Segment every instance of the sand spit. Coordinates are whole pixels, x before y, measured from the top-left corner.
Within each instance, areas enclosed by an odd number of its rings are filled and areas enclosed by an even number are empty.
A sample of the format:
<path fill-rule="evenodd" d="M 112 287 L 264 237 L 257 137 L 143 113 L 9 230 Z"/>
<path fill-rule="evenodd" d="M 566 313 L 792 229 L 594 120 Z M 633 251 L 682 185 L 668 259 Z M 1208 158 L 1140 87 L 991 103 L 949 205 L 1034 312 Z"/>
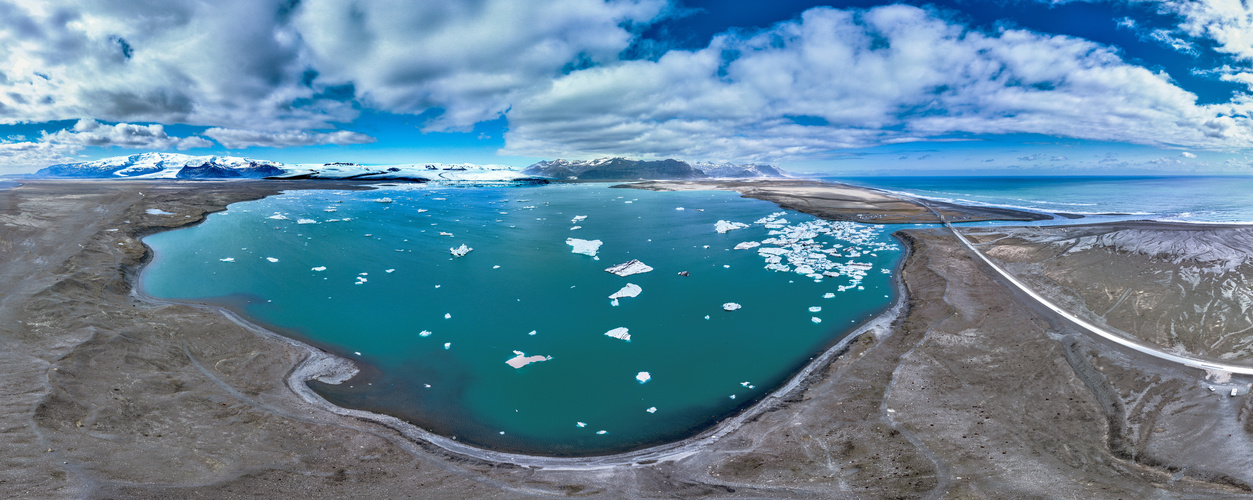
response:
<path fill-rule="evenodd" d="M 612 187 L 664 191 L 721 190 L 738 192 L 744 197 L 774 202 L 783 208 L 809 214 L 832 221 L 849 221 L 888 224 L 897 223 L 935 223 L 939 222 L 930 209 L 911 200 L 906 200 L 878 190 L 818 181 L 766 179 L 760 180 L 646 181 L 617 185 Z M 1003 208 L 966 206 L 928 201 L 929 205 L 953 222 L 964 222 L 998 220 L 1027 221 L 1052 219 L 1049 215 Z"/>
<path fill-rule="evenodd" d="M 216 308 L 159 302 L 132 291 L 138 272 L 149 256 L 137 237 L 191 222 L 230 203 L 293 188 L 342 188 L 320 180 L 312 185 L 266 182 L 35 182 L 0 193 L 0 330 L 4 399 L 0 403 L 0 494 L 7 498 L 319 498 L 420 496 L 434 498 L 518 498 L 568 496 L 597 498 L 1034 497 L 1090 498 L 1151 497 L 1203 498 L 1253 493 L 1250 435 L 1240 416 L 1250 411 L 1247 376 L 1214 377 L 1137 357 L 1053 323 L 1048 315 L 1024 306 L 942 229 L 901 232 L 911 251 L 898 276 L 902 299 L 894 308 L 820 355 L 782 388 L 745 411 L 688 440 L 628 454 L 578 459 L 512 456 L 471 448 L 388 417 L 324 405 L 305 384 L 308 379 L 341 380 L 353 371 L 343 360 L 258 328 Z M 191 218 L 145 214 L 156 205 Z"/>

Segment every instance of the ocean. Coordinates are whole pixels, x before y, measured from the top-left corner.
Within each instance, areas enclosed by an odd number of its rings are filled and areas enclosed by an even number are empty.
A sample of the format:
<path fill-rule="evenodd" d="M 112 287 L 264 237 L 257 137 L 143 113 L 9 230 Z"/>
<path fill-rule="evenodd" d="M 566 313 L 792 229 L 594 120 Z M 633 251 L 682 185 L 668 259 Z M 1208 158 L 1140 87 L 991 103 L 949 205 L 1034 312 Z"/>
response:
<path fill-rule="evenodd" d="M 1061 212 L 1086 216 L 1077 220 L 1057 219 L 1043 224 L 1104 222 L 1122 220 L 1153 220 L 1198 223 L 1253 223 L 1253 176 L 1129 176 L 977 177 L 884 177 L 823 177 L 826 180 L 879 189 L 924 198 L 961 204 L 1006 207 L 1049 213 Z"/>
<path fill-rule="evenodd" d="M 891 275 L 902 257 L 902 246 L 890 234 L 896 227 L 827 222 L 728 192 L 656 192 L 611 188 L 601 183 L 502 188 L 457 188 L 408 184 L 384 186 L 378 191 L 298 191 L 233 205 L 196 226 L 146 237 L 156 256 L 140 277 L 143 291 L 156 297 L 226 306 L 256 323 L 356 361 L 363 373 L 340 386 L 312 383 L 313 389 L 337 405 L 393 415 L 440 434 L 492 450 L 556 456 L 586 456 L 628 451 L 685 438 L 744 408 L 779 386 L 817 354 L 887 308 L 896 297 Z M 653 270 L 623 277 L 605 269 L 637 259 Z M 594 240 L 602 242 L 594 255 L 574 253 Z M 472 249 L 460 258 L 451 253 L 463 244 Z"/>

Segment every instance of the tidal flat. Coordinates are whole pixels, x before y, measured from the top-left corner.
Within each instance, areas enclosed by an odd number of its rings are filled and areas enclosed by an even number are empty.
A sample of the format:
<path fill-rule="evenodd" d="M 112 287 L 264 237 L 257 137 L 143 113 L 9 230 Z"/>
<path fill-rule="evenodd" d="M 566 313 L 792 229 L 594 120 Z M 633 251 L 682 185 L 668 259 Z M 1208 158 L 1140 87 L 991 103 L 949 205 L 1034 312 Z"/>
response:
<path fill-rule="evenodd" d="M 1249 494 L 1249 431 L 1244 423 L 1250 400 L 1209 391 L 1207 374 L 1136 357 L 1081 334 L 1012 293 L 943 229 L 910 229 L 898 233 L 909 249 L 899 271 L 900 307 L 833 350 L 775 397 L 745 411 L 732 428 L 718 428 L 653 458 L 516 463 L 447 450 L 381 421 L 342 414 L 299 395 L 301 366 L 326 354 L 258 328 L 217 307 L 169 303 L 136 293 L 137 273 L 152 256 L 140 237 L 195 223 L 235 202 L 260 198 L 290 189 L 348 189 L 352 184 L 257 182 L 32 182 L 0 192 L 0 337 L 4 342 L 3 462 L 0 489 L 8 498 L 229 498 L 295 496 L 314 498 L 418 496 L 448 498 L 579 496 L 593 498 L 703 497 L 714 498 L 911 497 L 935 496 L 1108 498 L 1165 495 L 1186 498 Z M 1105 252 L 1113 262 L 1136 255 L 1113 248 Z M 1236 376 L 1221 383 L 1248 384 Z"/>

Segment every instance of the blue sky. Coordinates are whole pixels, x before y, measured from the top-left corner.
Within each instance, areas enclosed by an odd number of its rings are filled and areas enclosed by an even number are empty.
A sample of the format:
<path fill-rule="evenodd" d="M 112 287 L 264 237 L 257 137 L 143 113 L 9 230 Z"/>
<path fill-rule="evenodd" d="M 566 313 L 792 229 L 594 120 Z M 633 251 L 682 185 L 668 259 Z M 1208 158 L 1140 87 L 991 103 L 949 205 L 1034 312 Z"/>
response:
<path fill-rule="evenodd" d="M 524 166 L 541 159 L 613 156 L 772 163 L 796 171 L 848 174 L 1058 173 L 1063 174 L 1247 173 L 1252 139 L 1253 15 L 1236 0 L 872 2 L 640 0 L 459 1 L 253 0 L 133 2 L 89 0 L 46 2 L 0 2 L 0 174 L 26 172 L 49 164 L 153 151 L 244 156 L 293 163 L 348 161 L 365 163 L 462 162 Z"/>

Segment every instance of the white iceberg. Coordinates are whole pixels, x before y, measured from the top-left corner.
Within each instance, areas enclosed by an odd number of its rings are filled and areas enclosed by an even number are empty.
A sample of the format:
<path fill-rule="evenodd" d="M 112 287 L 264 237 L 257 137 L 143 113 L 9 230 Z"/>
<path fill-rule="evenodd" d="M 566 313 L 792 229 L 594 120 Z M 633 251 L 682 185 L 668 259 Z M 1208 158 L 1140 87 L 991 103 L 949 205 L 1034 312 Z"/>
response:
<path fill-rule="evenodd" d="M 634 258 L 633 260 L 604 269 L 605 271 L 623 277 L 635 274 L 650 272 L 653 268 Z"/>
<path fill-rule="evenodd" d="M 455 248 L 450 248 L 450 252 L 452 256 L 457 257 L 462 257 L 469 253 L 473 249 L 469 247 L 462 243 L 459 247 Z"/>
<path fill-rule="evenodd" d="M 641 371 L 636 375 L 636 379 L 642 384 L 647 382 L 651 379 L 651 375 L 645 371 Z"/>
<path fill-rule="evenodd" d="M 297 223 L 300 224 L 315 224 L 318 222 L 315 220 L 309 219 L 305 219 L 301 218 L 303 219 L 298 219 Z"/>
<path fill-rule="evenodd" d="M 279 213 L 275 213 L 275 214 L 268 217 L 267 216 L 268 219 L 279 220 L 288 220 L 288 217 Z"/>
<path fill-rule="evenodd" d="M 657 411 L 656 407 L 651 407 L 646 410 L 649 413 L 654 413 Z"/>
<path fill-rule="evenodd" d="M 447 236 L 451 237 L 455 236 L 451 233 L 445 232 L 440 231 L 439 234 L 441 236 Z"/>
<path fill-rule="evenodd" d="M 266 261 L 267 260 L 272 263 L 275 263 L 279 261 L 279 259 L 271 257 L 266 257 Z"/>
<path fill-rule="evenodd" d="M 576 422 L 576 426 L 580 428 L 582 428 L 586 427 L 587 424 L 584 422 Z"/>
<path fill-rule="evenodd" d="M 620 298 L 633 298 L 639 295 L 642 291 L 642 287 L 628 282 L 623 288 L 609 296 L 610 299 L 616 300 Z"/>
<path fill-rule="evenodd" d="M 813 313 L 816 313 L 821 311 L 823 307 L 817 306 L 811 306 L 813 307 L 809 307 L 809 311 Z"/>
<path fill-rule="evenodd" d="M 550 360 L 552 356 L 540 356 L 542 355 L 527 356 L 521 351 L 514 350 L 515 356 L 505 362 L 514 368 L 518 369 L 535 362 L 540 362 Z"/>
<path fill-rule="evenodd" d="M 446 313 L 444 316 L 445 319 L 451 319 L 451 315 L 450 313 Z"/>
<path fill-rule="evenodd" d="M 328 268 L 325 266 L 317 266 L 319 267 L 315 267 L 311 268 L 312 271 L 316 271 L 321 272 L 319 271 L 324 271 Z"/>
<path fill-rule="evenodd" d="M 821 323 L 821 318 L 817 317 L 811 317 L 811 321 L 816 324 L 819 323 Z"/>
<path fill-rule="evenodd" d="M 586 219 L 587 219 L 588 216 L 584 215 L 576 215 L 576 216 L 572 218 L 571 222 L 573 223 L 577 223 Z"/>
<path fill-rule="evenodd" d="M 719 233 L 725 233 L 729 231 L 749 227 L 749 225 L 743 223 L 720 220 L 715 223 L 715 230 Z"/>
<path fill-rule="evenodd" d="M 448 342 L 444 344 L 444 349 L 446 350 L 450 349 L 451 345 L 451 342 Z"/>
<path fill-rule="evenodd" d="M 236 260 L 232 257 L 227 257 L 229 258 L 226 258 L 218 259 L 223 262 L 233 262 Z"/>
<path fill-rule="evenodd" d="M 835 294 L 830 292 L 828 292 L 823 295 L 824 300 L 825 299 L 835 298 Z"/>
<path fill-rule="evenodd" d="M 619 327 L 611 330 L 605 333 L 604 335 L 614 338 L 626 341 L 630 341 L 631 337 L 627 328 L 623 327 Z"/>
<path fill-rule="evenodd" d="M 567 244 L 572 246 L 572 253 L 582 254 L 595 257 L 599 248 L 603 243 L 601 240 L 586 240 L 575 238 L 568 238 L 566 241 Z"/>
<path fill-rule="evenodd" d="M 431 335 L 433 333 L 432 332 L 428 330 L 424 330 L 419 333 L 419 335 L 422 337 L 427 337 Z"/>
<path fill-rule="evenodd" d="M 755 248 L 761 245 L 759 242 L 753 241 L 746 241 L 736 245 L 734 248 L 736 250 L 750 249 Z"/>
<path fill-rule="evenodd" d="M 722 308 L 726 311 L 733 311 L 741 309 L 743 307 L 739 304 L 733 302 L 723 303 Z"/>

